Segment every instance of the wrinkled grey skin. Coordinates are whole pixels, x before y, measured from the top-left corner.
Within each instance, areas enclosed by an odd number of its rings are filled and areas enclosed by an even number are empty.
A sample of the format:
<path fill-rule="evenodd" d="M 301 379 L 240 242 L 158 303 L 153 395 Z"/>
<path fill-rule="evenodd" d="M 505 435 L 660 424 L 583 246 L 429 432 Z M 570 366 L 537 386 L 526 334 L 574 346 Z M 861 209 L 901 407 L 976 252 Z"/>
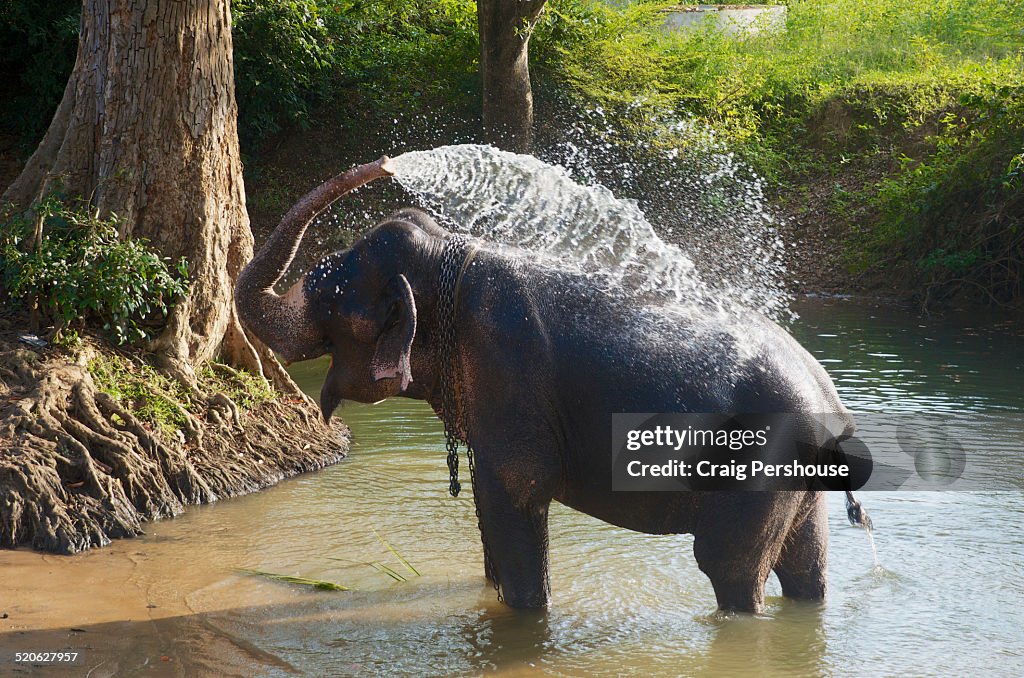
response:
<path fill-rule="evenodd" d="M 457 352 L 469 442 L 475 448 L 482 533 L 490 548 L 504 601 L 516 608 L 544 607 L 549 599 L 547 515 L 552 499 L 617 526 L 652 534 L 693 533 L 695 558 L 712 583 L 721 609 L 755 612 L 762 608 L 764 582 L 774 569 L 786 596 L 820 601 L 825 596 L 827 529 L 824 496 L 821 492 L 611 492 L 611 412 L 783 412 L 836 413 L 844 423 L 840 436 L 853 431 L 831 382 L 819 364 L 781 328 L 753 313 L 739 327 L 703 327 L 700 317 L 639 308 L 595 290 L 591 280 L 514 259 L 483 246 L 466 270 L 456 310 Z M 325 418 L 344 398 L 367 403 L 398 395 L 423 400 L 440 412 L 435 320 L 439 263 L 447 232 L 421 211 L 406 208 L 371 230 L 349 250 L 327 256 L 290 291 L 288 325 L 271 329 L 265 314 L 273 299 L 257 306 L 241 289 L 237 310 L 249 329 L 286 357 L 304 358 L 328 351 L 333 358 L 320 398 Z M 238 286 L 267 291 L 291 260 L 280 240 L 269 250 L 265 247 L 248 266 Z M 281 227 L 297 245 L 302 231 L 283 221 Z M 290 338 L 295 317 L 307 322 Z"/>

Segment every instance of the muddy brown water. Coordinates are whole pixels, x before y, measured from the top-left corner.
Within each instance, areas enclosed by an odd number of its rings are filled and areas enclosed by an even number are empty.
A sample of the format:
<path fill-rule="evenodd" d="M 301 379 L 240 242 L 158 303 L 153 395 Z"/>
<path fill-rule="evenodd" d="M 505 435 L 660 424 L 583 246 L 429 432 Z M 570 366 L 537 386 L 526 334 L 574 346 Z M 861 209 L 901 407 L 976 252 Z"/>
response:
<path fill-rule="evenodd" d="M 877 566 L 864 532 L 847 525 L 841 496 L 830 497 L 830 600 L 822 607 L 785 601 L 772 577 L 765 615 L 727 616 L 716 613 L 712 589 L 692 558 L 690 536 L 647 536 L 615 528 L 560 506 L 552 511 L 551 534 L 553 602 L 548 613 L 516 613 L 501 606 L 484 581 L 471 497 L 449 498 L 441 428 L 425 405 L 396 398 L 377 406 L 346 404 L 341 412 L 356 436 L 351 458 L 331 468 L 293 479 L 261 493 L 190 510 L 177 519 L 152 524 L 146 536 L 68 558 L 0 550 L 0 661 L 0 675 L 209 675 L 314 676 L 495 674 L 576 676 L 640 674 L 657 675 L 1024 675 L 1024 493 L 874 492 L 860 496 L 876 521 Z M 982 318 L 922 319 L 905 310 L 843 300 L 803 300 L 794 332 L 828 368 L 848 405 L 862 411 L 1024 412 L 1024 343 L 1018 329 Z M 240 567 L 328 580 L 351 587 L 351 592 L 319 591 L 238 573 Z M 76 666 L 35 668 L 12 662 L 14 652 L 66 649 L 80 652 Z M 324 365 L 315 362 L 296 366 L 295 375 L 306 389 L 317 391 Z M 422 573 L 415 577 L 384 544 L 381 537 Z M 397 582 L 381 565 L 408 579 Z"/>

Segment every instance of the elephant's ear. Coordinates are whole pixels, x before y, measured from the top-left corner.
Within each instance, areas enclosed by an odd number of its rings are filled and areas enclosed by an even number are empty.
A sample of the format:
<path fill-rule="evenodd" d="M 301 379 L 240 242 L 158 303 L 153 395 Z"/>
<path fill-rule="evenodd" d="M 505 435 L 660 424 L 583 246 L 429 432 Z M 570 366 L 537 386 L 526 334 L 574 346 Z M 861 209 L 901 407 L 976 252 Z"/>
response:
<path fill-rule="evenodd" d="M 377 340 L 375 352 L 371 364 L 373 379 L 401 378 L 401 390 L 404 391 L 412 380 L 410 360 L 410 351 L 415 337 L 417 313 L 411 286 L 404 275 L 399 274 L 390 280 L 385 290 L 384 301 L 388 309 L 387 318 L 384 328 Z"/>

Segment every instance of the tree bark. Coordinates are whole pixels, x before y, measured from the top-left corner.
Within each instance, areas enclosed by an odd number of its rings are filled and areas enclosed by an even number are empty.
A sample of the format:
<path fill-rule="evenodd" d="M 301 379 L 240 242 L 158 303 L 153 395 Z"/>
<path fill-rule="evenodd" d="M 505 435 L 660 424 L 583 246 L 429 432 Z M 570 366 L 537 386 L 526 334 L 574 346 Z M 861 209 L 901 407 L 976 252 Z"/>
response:
<path fill-rule="evenodd" d="M 482 81 L 482 107 L 485 139 L 499 148 L 515 152 L 529 152 L 532 146 L 533 102 L 528 63 L 528 48 L 530 36 L 546 0 L 477 0 L 480 44 L 480 69 Z"/>
<path fill-rule="evenodd" d="M 152 0 L 136 3 L 119 0 L 83 0 L 78 55 L 61 103 L 45 137 L 21 174 L 2 197 L 23 207 L 54 190 L 87 199 L 103 217 L 115 212 L 122 220 L 122 236 L 145 237 L 172 260 L 184 256 L 189 262 L 190 294 L 173 309 L 167 327 L 151 348 L 182 373 L 222 352 L 231 361 L 281 379 L 280 370 L 266 370 L 267 352 L 262 357 L 241 331 L 232 303 L 233 281 L 254 250 L 247 216 L 237 135 L 229 0 Z"/>

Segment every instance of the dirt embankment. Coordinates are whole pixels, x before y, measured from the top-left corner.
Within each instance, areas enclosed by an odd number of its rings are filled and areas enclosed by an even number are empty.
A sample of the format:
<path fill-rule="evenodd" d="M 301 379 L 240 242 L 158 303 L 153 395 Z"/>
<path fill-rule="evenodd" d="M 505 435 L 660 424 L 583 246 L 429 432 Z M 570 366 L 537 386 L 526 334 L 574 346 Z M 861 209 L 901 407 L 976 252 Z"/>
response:
<path fill-rule="evenodd" d="M 863 206 L 855 209 L 856 214 L 843 216 L 836 213 L 835 203 L 837 191 L 859 191 L 860 182 L 852 177 L 841 181 L 824 173 L 802 180 L 799 193 L 791 191 L 779 191 L 773 202 L 781 217 L 779 231 L 786 245 L 787 282 L 791 291 L 797 294 L 843 295 L 865 293 L 886 297 L 906 297 L 906 292 L 892 279 L 886 280 L 876 275 L 852 271 L 849 255 L 850 241 L 871 216 Z"/>
<path fill-rule="evenodd" d="M 0 308 L 0 547 L 26 546 L 58 553 L 71 553 L 108 543 L 112 539 L 143 534 L 143 522 L 179 514 L 186 505 L 205 503 L 258 490 L 298 473 L 318 469 L 342 459 L 348 450 L 348 431 L 341 423 L 329 428 L 318 421 L 314 408 L 302 399 L 284 397 L 269 390 L 254 393 L 254 379 L 225 366 L 212 366 L 192 385 L 175 384 L 146 363 L 143 355 L 114 351 L 88 339 L 73 350 L 32 347 L 18 340 L 25 318 Z"/>

